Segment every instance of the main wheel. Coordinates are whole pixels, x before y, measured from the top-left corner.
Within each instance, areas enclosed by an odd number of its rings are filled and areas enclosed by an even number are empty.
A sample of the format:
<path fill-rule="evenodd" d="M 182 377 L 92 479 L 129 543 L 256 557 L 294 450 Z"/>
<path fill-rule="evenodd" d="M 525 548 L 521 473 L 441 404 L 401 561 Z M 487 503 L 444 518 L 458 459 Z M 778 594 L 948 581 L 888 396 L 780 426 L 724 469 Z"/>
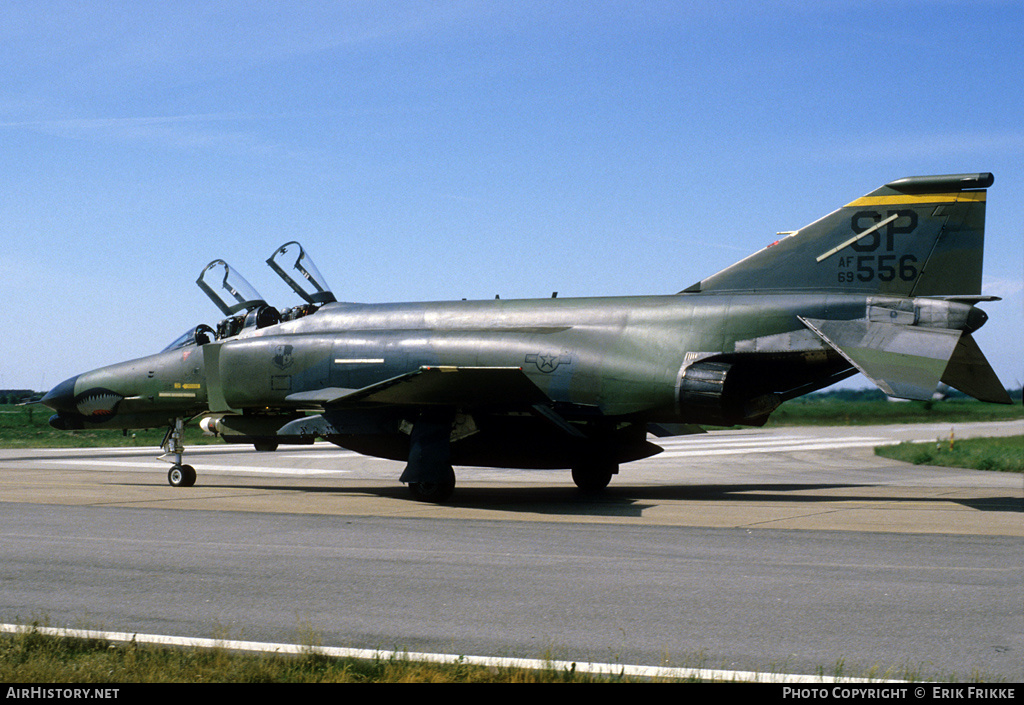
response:
<path fill-rule="evenodd" d="M 194 485 L 197 478 L 197 474 L 194 468 L 189 465 L 175 465 L 168 471 L 168 480 L 170 485 L 176 487 L 190 487 Z"/>
<path fill-rule="evenodd" d="M 574 465 L 571 471 L 572 478 L 577 487 L 586 492 L 597 492 L 606 488 L 617 468 L 613 463 L 596 462 Z"/>
<path fill-rule="evenodd" d="M 257 441 L 253 444 L 256 451 L 265 452 L 271 452 L 275 451 L 278 447 L 278 443 L 273 441 L 262 440 L 264 441 Z"/>
<path fill-rule="evenodd" d="M 455 486 L 455 482 L 413 482 L 408 485 L 410 491 L 415 499 L 426 502 L 440 503 L 445 501 L 452 495 Z"/>

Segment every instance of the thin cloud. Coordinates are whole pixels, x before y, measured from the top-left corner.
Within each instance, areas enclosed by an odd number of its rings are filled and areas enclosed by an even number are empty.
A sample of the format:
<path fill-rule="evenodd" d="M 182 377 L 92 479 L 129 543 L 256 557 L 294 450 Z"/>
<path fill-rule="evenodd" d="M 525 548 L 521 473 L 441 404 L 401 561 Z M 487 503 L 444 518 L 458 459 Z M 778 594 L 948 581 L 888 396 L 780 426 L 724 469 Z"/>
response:
<path fill-rule="evenodd" d="M 235 124 L 262 119 L 256 116 L 226 113 L 166 116 L 138 117 L 69 118 L 0 122 L 0 130 L 27 130 L 65 139 L 99 142 L 143 143 L 176 149 L 193 149 L 199 147 L 212 147 L 237 151 L 267 151 L 275 149 L 249 130 L 225 128 L 224 124 Z"/>
<path fill-rule="evenodd" d="M 995 279 L 985 279 L 983 283 L 982 291 L 987 295 L 999 296 L 1003 299 L 1008 299 L 1021 294 L 1024 289 L 1024 281 L 1004 278 L 999 278 Z"/>
<path fill-rule="evenodd" d="M 931 134 L 870 136 L 848 141 L 833 141 L 814 150 L 811 156 L 819 160 L 834 163 L 838 160 L 853 162 L 868 162 L 880 159 L 925 160 L 940 158 L 957 158 L 993 154 L 1004 157 L 1008 154 L 1024 153 L 1024 132 L 994 132 L 990 133 L 935 133 Z"/>

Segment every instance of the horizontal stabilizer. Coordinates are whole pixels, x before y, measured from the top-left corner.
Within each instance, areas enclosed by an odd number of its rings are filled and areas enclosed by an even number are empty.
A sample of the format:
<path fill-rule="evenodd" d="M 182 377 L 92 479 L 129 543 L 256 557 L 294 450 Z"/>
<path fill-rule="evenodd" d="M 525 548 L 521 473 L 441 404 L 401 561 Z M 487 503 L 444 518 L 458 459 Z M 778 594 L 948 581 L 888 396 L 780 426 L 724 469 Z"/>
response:
<path fill-rule="evenodd" d="M 930 401 L 941 381 L 983 401 L 1009 403 L 1009 397 L 970 335 L 953 329 L 923 327 L 865 320 L 838 321 L 807 319 L 800 317 L 801 321 L 890 397 Z"/>
<path fill-rule="evenodd" d="M 426 367 L 356 390 L 333 388 L 293 394 L 285 398 L 290 402 L 315 402 L 326 408 L 335 408 L 368 404 L 393 405 L 478 407 L 482 406 L 523 407 L 549 403 L 550 399 L 517 367 L 471 367 L 436 366 Z"/>

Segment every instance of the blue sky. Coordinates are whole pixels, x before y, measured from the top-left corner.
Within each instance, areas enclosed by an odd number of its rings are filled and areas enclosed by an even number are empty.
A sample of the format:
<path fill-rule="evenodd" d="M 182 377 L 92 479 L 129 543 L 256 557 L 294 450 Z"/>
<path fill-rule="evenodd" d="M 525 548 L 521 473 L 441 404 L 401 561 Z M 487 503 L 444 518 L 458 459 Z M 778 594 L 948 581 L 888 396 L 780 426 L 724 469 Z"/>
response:
<path fill-rule="evenodd" d="M 985 306 L 992 320 L 975 336 L 1007 386 L 1022 382 L 1024 246 L 1024 4 L 1017 0 L 875 2 L 868 0 L 749 2 L 262 2 L 33 2 L 0 8 L 0 228 L 7 246 L 0 264 L 3 327 L 0 387 L 45 389 L 80 371 L 157 351 L 191 325 L 221 318 L 193 281 L 208 261 L 223 257 L 275 306 L 299 302 L 263 263 L 280 243 L 301 240 L 340 299 L 362 301 L 441 300 L 463 298 L 617 295 L 675 292 L 887 182 L 908 175 L 992 171 L 996 178 L 988 200 L 985 291 L 1005 299 Z"/>

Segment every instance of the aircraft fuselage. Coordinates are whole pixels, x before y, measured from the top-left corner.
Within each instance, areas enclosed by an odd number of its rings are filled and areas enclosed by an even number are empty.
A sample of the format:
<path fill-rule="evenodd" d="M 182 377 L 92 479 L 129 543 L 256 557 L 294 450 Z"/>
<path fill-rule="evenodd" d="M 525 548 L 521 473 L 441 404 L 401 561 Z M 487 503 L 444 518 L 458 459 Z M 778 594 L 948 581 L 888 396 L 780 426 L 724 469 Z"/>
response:
<path fill-rule="evenodd" d="M 985 314 L 963 303 L 844 294 L 766 294 L 708 294 L 605 298 L 462 301 L 404 304 L 329 303 L 314 315 L 243 333 L 236 338 L 163 352 L 79 375 L 50 393 L 64 399 L 58 410 L 85 426 L 115 427 L 164 426 L 171 418 L 205 412 L 260 412 L 301 408 L 290 395 L 326 388 L 355 390 L 428 366 L 519 368 L 551 400 L 572 412 L 659 422 L 699 423 L 758 422 L 765 413 L 742 411 L 742 404 L 773 393 L 782 399 L 829 384 L 853 368 L 797 319 L 866 320 L 870 310 L 896 311 L 901 307 L 919 322 L 924 309 L 934 326 L 966 330 Z M 742 390 L 687 398 L 686 371 L 702 361 L 728 364 L 722 383 L 743 378 Z"/>

